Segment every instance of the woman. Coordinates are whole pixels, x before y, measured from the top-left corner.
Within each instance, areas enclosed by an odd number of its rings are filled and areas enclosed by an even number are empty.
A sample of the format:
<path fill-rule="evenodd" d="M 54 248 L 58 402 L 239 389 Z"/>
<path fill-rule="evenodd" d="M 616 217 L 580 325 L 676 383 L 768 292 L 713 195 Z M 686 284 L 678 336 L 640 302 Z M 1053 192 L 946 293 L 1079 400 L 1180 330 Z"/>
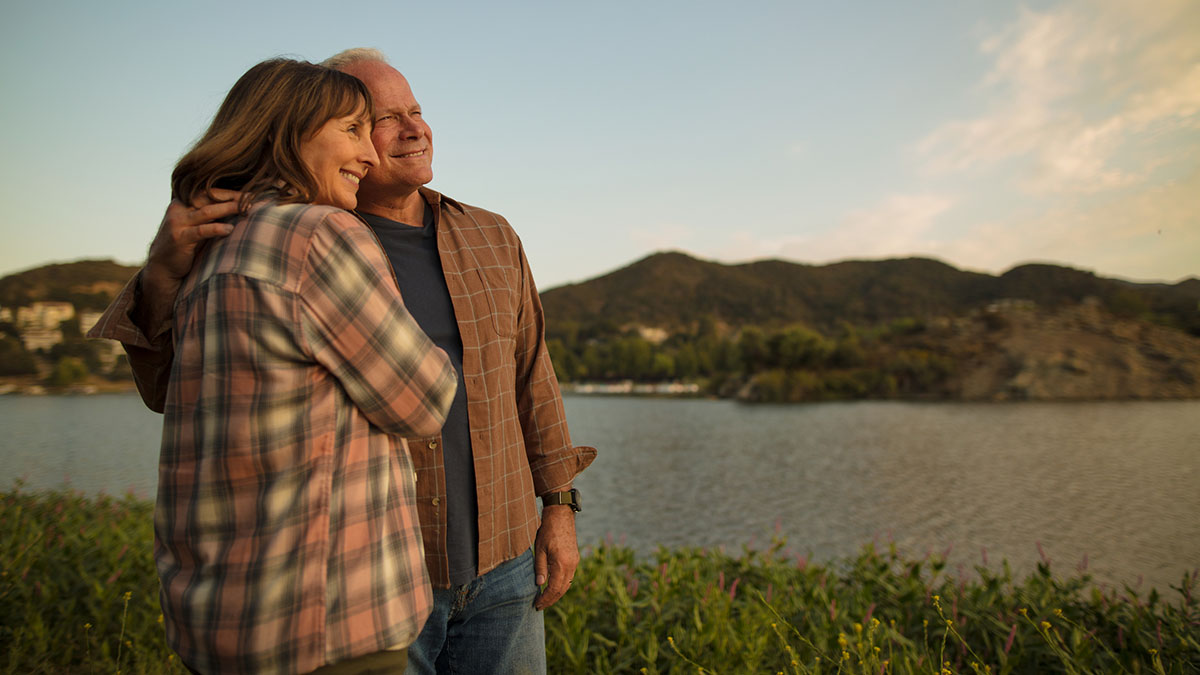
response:
<path fill-rule="evenodd" d="M 403 663 L 403 649 L 416 638 L 429 611 L 430 597 L 414 500 L 414 475 L 402 437 L 437 434 L 453 396 L 456 379 L 447 358 L 417 327 L 403 306 L 388 263 L 367 225 L 345 209 L 355 208 L 358 182 L 378 160 L 370 140 L 372 109 L 369 91 L 354 77 L 309 63 L 278 59 L 255 65 L 233 86 L 203 138 L 178 162 L 172 178 L 173 197 L 190 203 L 217 187 L 241 190 L 243 210 L 232 233 L 203 252 L 177 295 L 173 328 L 176 354 L 167 395 L 155 522 L 155 549 L 168 642 L 192 670 L 205 673 L 368 672 L 374 662 Z"/>

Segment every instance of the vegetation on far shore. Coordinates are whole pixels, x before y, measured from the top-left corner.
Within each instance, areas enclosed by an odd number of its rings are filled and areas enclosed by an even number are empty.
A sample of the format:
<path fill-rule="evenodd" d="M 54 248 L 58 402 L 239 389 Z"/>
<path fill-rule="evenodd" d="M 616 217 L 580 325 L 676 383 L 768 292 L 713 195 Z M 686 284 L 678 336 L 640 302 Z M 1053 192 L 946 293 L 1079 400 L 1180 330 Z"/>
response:
<path fill-rule="evenodd" d="M 651 559 L 640 558 L 627 548 L 605 544 L 586 551 L 571 592 L 545 615 L 550 673 L 1193 673 L 1200 671 L 1200 607 L 1196 575 L 1186 575 L 1172 591 L 1099 590 L 1085 574 L 1058 576 L 1045 563 L 1026 578 L 1016 579 L 1005 563 L 999 570 L 978 566 L 970 576 L 954 575 L 938 558 L 913 559 L 868 547 L 855 558 L 820 564 L 790 552 L 778 540 L 768 550 L 744 550 L 738 555 L 699 549 L 661 550 Z M 18 485 L 0 494 L 0 673 L 186 673 L 164 642 L 152 554 L 152 503 L 132 497 L 87 496 L 74 492 L 29 492 Z"/>

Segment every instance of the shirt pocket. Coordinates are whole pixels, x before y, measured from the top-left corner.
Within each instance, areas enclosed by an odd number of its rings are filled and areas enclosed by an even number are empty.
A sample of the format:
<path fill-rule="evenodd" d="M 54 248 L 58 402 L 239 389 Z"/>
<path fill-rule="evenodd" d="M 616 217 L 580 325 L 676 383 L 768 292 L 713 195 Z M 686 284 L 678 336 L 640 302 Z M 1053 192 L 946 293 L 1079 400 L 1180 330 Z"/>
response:
<path fill-rule="evenodd" d="M 487 269 L 475 269 L 474 271 L 483 288 L 491 318 L 490 324 L 497 335 L 506 338 L 511 337 L 515 334 L 518 309 L 520 299 L 512 272 L 501 268 L 491 268 Z"/>

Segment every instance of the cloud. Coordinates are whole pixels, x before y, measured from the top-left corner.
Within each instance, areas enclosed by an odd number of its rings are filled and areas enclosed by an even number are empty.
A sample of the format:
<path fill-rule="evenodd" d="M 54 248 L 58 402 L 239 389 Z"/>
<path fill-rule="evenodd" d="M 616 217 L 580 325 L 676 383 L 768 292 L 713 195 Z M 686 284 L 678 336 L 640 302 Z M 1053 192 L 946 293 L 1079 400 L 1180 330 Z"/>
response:
<path fill-rule="evenodd" d="M 1050 12 L 1023 9 L 1015 23 L 981 42 L 981 52 L 992 57 L 992 67 L 979 84 L 979 93 L 991 106 L 989 111 L 975 118 L 948 122 L 922 139 L 915 148 L 935 173 L 987 168 L 1009 159 L 1027 160 L 1020 183 L 1027 191 L 1043 193 L 1093 193 L 1145 182 L 1150 171 L 1166 163 L 1186 163 L 1195 154 L 1200 113 L 1200 4 L 1190 0 L 1149 0 L 1132 4 L 1122 0 L 1073 0 Z M 1175 152 L 1163 157 L 1162 138 L 1175 138 Z"/>
<path fill-rule="evenodd" d="M 709 254 L 717 259 L 732 261 L 773 257 L 799 261 L 819 263 L 850 258 L 874 258 L 910 255 L 932 255 L 939 245 L 931 235 L 936 219 L 952 207 L 953 201 L 945 196 L 929 194 L 891 195 L 874 207 L 849 212 L 836 227 L 822 233 L 769 238 L 759 238 L 744 232 L 734 232 Z"/>
<path fill-rule="evenodd" d="M 1200 192 L 1200 171 L 1196 171 L 1183 179 L 1140 191 L 1121 193 L 1085 208 L 1074 205 L 1055 207 L 1036 217 L 1026 220 L 994 221 L 977 225 L 961 236 L 943 243 L 942 250 L 948 259 L 962 266 L 994 272 L 1000 272 L 1022 262 L 1033 260 L 1051 261 L 1092 270 L 1102 276 L 1119 276 L 1132 279 L 1176 281 L 1188 276 L 1200 276 L 1200 215 L 1197 211 L 1197 196 Z"/>
<path fill-rule="evenodd" d="M 836 227 L 823 233 L 762 239 L 743 231 L 732 233 L 700 256 L 731 262 L 768 258 L 777 258 L 819 264 L 852 258 L 871 259 L 911 256 L 933 256 L 957 267 L 998 274 L 1026 261 L 1044 261 L 1091 270 L 1102 276 L 1116 276 L 1138 280 L 1176 281 L 1189 276 L 1200 276 L 1200 212 L 1196 195 L 1200 194 L 1200 169 L 1183 178 L 1141 190 L 1116 192 L 1104 199 L 1067 199 L 1039 213 L 998 217 L 952 228 L 958 202 L 942 194 L 892 195 L 873 207 L 849 212 Z"/>

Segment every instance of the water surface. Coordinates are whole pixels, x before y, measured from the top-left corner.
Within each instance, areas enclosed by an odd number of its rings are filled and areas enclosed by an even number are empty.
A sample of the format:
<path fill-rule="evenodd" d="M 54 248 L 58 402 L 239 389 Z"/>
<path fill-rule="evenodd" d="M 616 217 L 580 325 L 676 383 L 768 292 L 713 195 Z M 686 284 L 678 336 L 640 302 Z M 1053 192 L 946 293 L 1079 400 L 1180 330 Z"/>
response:
<path fill-rule="evenodd" d="M 906 555 L 949 552 L 951 562 L 969 567 L 982 561 L 984 548 L 993 567 L 1006 557 L 1020 573 L 1030 571 L 1044 552 L 1058 573 L 1071 572 L 1086 559 L 1089 571 L 1101 582 L 1152 585 L 1164 590 L 1200 563 L 1200 401 L 988 404 L 871 402 L 749 406 L 728 401 L 572 396 L 565 399 L 574 442 L 599 447 L 600 457 L 578 480 L 586 508 L 577 521 L 581 544 L 594 544 L 611 536 L 648 555 L 658 546 L 763 547 L 778 533 L 795 553 L 826 561 L 856 554 L 865 543 L 894 541 Z M 0 485 L 22 478 L 30 488 L 70 486 L 84 491 L 154 495 L 161 420 L 133 395 L 0 397 Z"/>

